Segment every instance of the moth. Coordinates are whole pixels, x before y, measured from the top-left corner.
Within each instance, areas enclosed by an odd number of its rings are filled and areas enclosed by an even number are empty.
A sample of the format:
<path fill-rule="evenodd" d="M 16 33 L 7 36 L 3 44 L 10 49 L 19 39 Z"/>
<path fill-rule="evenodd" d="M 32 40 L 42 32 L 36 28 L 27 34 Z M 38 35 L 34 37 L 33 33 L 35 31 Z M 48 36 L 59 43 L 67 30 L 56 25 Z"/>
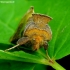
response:
<path fill-rule="evenodd" d="M 24 44 L 28 42 L 29 40 L 32 44 L 32 50 L 34 51 L 39 49 L 40 47 L 41 46 L 42 46 L 46 49 L 48 45 L 48 41 L 51 40 L 52 36 L 52 32 L 49 25 L 48 24 L 49 21 L 53 19 L 52 18 L 46 15 L 35 13 L 34 12 L 34 8 L 32 7 L 31 6 L 29 10 L 24 17 L 22 19 L 17 29 L 17 30 L 11 39 L 11 43 L 12 42 L 17 40 L 17 44 L 14 46 L 8 49 L 5 50 L 10 50 L 16 47 Z"/>

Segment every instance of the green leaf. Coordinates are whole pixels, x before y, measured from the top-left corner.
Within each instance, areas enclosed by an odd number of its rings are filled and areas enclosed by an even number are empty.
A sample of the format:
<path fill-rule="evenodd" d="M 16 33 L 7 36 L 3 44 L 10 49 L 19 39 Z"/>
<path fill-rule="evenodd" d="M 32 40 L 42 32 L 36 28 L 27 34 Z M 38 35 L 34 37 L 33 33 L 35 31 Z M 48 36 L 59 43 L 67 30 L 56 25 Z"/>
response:
<path fill-rule="evenodd" d="M 26 53 L 22 51 L 16 52 L 18 51 L 16 51 L 12 53 L 8 52 L 3 52 L 5 51 L 0 50 L 0 59 L 11 60 L 19 61 L 26 62 L 39 63 L 41 63 L 45 60 L 42 58 L 40 58 L 40 56 L 33 55 L 28 53 Z M 22 55 L 23 55 L 23 56 L 22 57 Z M 31 59 L 31 57 L 32 57 L 32 58 Z"/>
<path fill-rule="evenodd" d="M 52 17 L 53 15 L 53 19 L 50 24 L 50 25 L 52 29 L 53 34 L 52 39 L 50 43 L 50 45 L 48 51 L 50 56 L 54 59 L 59 59 L 66 56 L 70 54 L 70 46 L 69 48 L 70 44 L 69 42 L 70 40 L 70 36 L 69 38 L 70 34 L 70 30 L 69 32 L 70 23 L 69 25 L 70 20 L 69 19 L 70 15 L 69 14 L 70 10 L 69 7 L 69 3 L 70 1 L 67 0 L 66 2 L 64 1 L 57 1 L 55 5 L 55 3 L 53 3 L 53 8 L 52 8 L 50 13 L 51 15 Z"/>
<path fill-rule="evenodd" d="M 11 62 L 11 66 L 12 64 L 11 69 L 14 70 L 33 70 L 35 66 L 35 64 L 31 63 L 19 62 Z M 19 65 L 20 63 L 20 67 Z M 15 63 L 15 64 L 14 65 L 14 63 Z"/>
<path fill-rule="evenodd" d="M 45 64 L 44 62 L 47 61 L 42 56 L 38 55 L 39 53 L 35 53 L 35 55 L 32 55 L 32 54 L 26 53 L 22 51 L 19 51 L 19 52 L 18 51 L 15 51 L 15 52 L 4 52 L 4 51 L 0 50 L 0 58 L 1 60 L 6 60 L 6 61 L 12 60 L 10 61 L 10 62 L 8 62 L 9 63 L 10 63 L 12 68 L 11 68 L 12 70 L 28 70 L 29 69 L 29 70 L 32 70 L 32 69 L 37 69 L 40 65 L 37 66 L 36 64 L 32 64 L 32 63 Z M 7 62 L 1 62 L 1 63 L 4 63 L 7 64 Z M 45 66 L 41 65 L 42 68 L 44 68 Z M 0 69 L 3 69 L 3 67 L 1 66 Z M 8 68 L 9 65 L 8 64 L 6 68 Z M 19 65 L 20 67 L 18 67 L 16 68 L 16 66 L 18 66 Z M 26 63 L 21 63 L 21 62 L 26 62 Z M 11 63 L 11 61 L 13 61 L 13 63 Z M 20 62 L 17 62 L 17 61 L 20 61 Z M 27 62 L 30 62 L 30 63 L 27 63 Z M 23 64 L 23 67 L 21 66 Z M 26 67 L 26 66 L 28 66 Z M 36 55 L 37 54 L 37 55 Z M 31 57 L 32 57 L 32 58 Z M 19 63 L 20 63 L 20 64 Z M 43 66 L 43 67 L 42 66 Z M 8 69 L 7 69 L 8 70 Z"/>
<path fill-rule="evenodd" d="M 30 63 L 21 62 L 17 61 L 19 62 L 15 61 L 9 61 L 5 60 L 7 61 L 3 60 L 3 62 L 0 62 L 0 70 L 33 70 L 36 64 Z"/>
<path fill-rule="evenodd" d="M 34 70 L 46 70 L 47 68 L 47 66 L 40 64 L 36 64 L 34 68 Z"/>

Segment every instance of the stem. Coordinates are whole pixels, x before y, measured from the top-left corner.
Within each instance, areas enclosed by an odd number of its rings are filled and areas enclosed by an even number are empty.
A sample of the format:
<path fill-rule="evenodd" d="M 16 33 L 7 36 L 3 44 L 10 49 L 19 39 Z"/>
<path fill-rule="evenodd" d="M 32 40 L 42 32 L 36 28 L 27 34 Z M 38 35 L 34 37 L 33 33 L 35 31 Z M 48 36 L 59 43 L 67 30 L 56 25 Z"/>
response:
<path fill-rule="evenodd" d="M 64 68 L 56 62 L 55 62 L 52 64 L 49 65 L 52 66 L 54 69 L 59 70 L 67 70 Z"/>
<path fill-rule="evenodd" d="M 64 68 L 54 60 L 50 58 L 47 51 L 46 52 L 47 55 L 46 56 L 42 53 L 40 52 L 42 51 L 38 51 L 38 53 L 39 53 L 46 59 L 42 61 L 43 64 L 48 65 L 52 67 L 56 70 L 67 70 Z"/>
<path fill-rule="evenodd" d="M 52 67 L 56 70 L 67 70 L 64 68 L 59 64 L 55 61 L 53 61 L 49 60 L 51 61 L 46 60 L 45 63 L 46 66 L 47 64 Z M 48 63 L 46 62 L 48 61 Z"/>
<path fill-rule="evenodd" d="M 54 69 L 59 70 L 67 70 L 64 68 L 55 61 L 50 58 L 46 49 L 47 56 L 49 63 L 49 65 L 53 67 Z"/>

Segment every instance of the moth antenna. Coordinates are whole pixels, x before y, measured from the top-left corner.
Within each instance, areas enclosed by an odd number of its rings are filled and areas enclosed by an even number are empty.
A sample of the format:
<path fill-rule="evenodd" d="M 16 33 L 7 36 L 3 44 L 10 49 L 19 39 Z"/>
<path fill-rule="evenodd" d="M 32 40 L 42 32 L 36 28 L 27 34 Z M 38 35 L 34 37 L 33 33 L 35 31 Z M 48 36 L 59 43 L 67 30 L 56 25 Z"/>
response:
<path fill-rule="evenodd" d="M 13 49 L 20 45 L 21 44 L 18 44 L 10 48 L 5 50 L 6 51 Z"/>

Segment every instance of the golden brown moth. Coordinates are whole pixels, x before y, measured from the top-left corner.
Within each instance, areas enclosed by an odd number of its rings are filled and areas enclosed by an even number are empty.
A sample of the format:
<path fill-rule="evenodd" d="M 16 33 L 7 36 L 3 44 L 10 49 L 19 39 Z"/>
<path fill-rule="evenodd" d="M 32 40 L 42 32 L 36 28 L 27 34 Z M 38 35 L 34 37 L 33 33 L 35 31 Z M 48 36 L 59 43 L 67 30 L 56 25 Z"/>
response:
<path fill-rule="evenodd" d="M 14 35 L 11 40 L 11 42 L 15 40 L 17 40 L 17 45 L 16 45 L 11 48 L 5 50 L 10 50 L 16 47 L 24 44 L 29 41 L 31 42 L 33 46 L 32 47 L 33 52 L 34 50 L 38 50 L 39 49 L 41 45 L 43 45 L 45 49 L 46 49 L 48 45 L 48 41 L 51 40 L 52 36 L 52 32 L 48 24 L 48 23 L 52 18 L 46 15 L 35 13 L 34 14 L 34 10 L 32 6 L 30 9 L 23 18 L 20 23 L 18 28 L 17 29 L 16 33 Z"/>

